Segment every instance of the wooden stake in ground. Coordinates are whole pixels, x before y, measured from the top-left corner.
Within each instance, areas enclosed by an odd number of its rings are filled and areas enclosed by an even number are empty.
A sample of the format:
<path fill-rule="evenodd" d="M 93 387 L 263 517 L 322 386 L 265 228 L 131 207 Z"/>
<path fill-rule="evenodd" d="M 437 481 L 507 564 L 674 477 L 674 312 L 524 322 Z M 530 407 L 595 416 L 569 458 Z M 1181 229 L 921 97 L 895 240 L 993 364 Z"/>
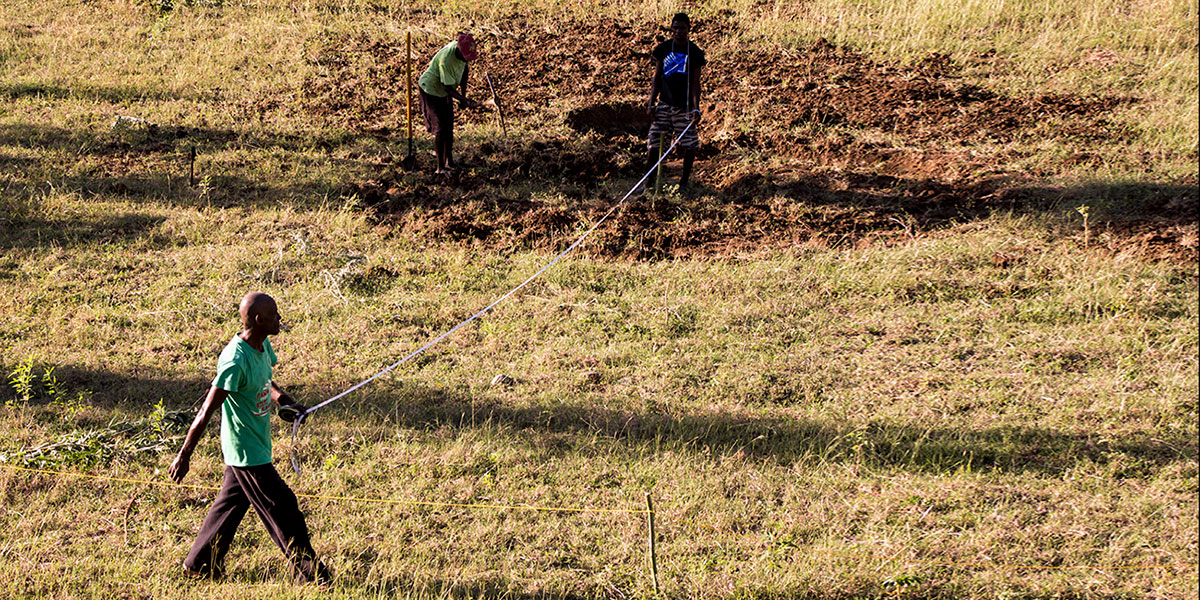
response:
<path fill-rule="evenodd" d="M 136 502 L 138 491 L 135 490 L 130 496 L 129 500 L 126 505 L 124 512 L 123 523 L 123 537 L 125 546 L 129 548 L 129 535 L 128 524 L 129 516 L 133 506 Z"/>
<path fill-rule="evenodd" d="M 656 595 L 660 593 L 656 554 L 655 514 L 651 497 L 647 492 L 646 499 L 648 509 L 647 513 L 649 528 L 649 560 L 654 589 Z"/>
<path fill-rule="evenodd" d="M 412 71 L 411 32 L 406 32 L 406 69 L 405 73 L 406 89 L 407 140 L 408 142 L 408 151 L 406 156 L 402 161 L 402 166 L 409 169 L 414 168 L 416 164 L 416 158 L 414 154 L 413 135 L 412 94 L 412 81 L 413 83 Z"/>
<path fill-rule="evenodd" d="M 507 129 L 504 114 L 501 103 L 498 97 L 492 78 L 488 72 L 485 72 L 485 76 L 492 94 L 493 100 L 496 105 L 502 127 L 502 130 L 505 136 L 507 136 Z"/>
<path fill-rule="evenodd" d="M 660 134 L 659 154 L 658 155 L 659 161 L 657 167 L 655 181 L 655 186 L 654 190 L 656 195 L 661 194 L 662 190 L 663 155 L 665 148 L 665 137 Z"/>
<path fill-rule="evenodd" d="M 195 187 L 195 176 L 194 167 L 196 155 L 196 151 L 195 146 L 191 146 L 189 154 L 189 186 L 193 188 Z"/>

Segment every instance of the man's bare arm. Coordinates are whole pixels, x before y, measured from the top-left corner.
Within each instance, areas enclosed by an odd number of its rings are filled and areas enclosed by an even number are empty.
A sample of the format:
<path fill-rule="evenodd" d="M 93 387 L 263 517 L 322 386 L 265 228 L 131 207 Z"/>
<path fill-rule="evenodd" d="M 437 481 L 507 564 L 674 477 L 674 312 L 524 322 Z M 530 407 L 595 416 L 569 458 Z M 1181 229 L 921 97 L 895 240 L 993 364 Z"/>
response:
<path fill-rule="evenodd" d="M 212 386 L 206 398 L 189 429 L 182 446 L 177 456 L 169 467 L 169 474 L 172 480 L 180 484 L 189 470 L 191 457 L 202 436 L 205 429 L 212 416 L 217 412 L 228 395 L 226 390 Z"/>
<path fill-rule="evenodd" d="M 469 108 L 477 108 L 481 106 L 479 103 L 468 98 L 464 95 L 459 93 L 456 88 L 446 87 L 448 94 L 451 98 L 455 99 L 464 104 Z"/>
<path fill-rule="evenodd" d="M 468 81 L 470 72 L 470 68 L 469 64 L 464 66 L 462 77 L 460 83 L 462 96 L 466 99 L 468 92 Z"/>
<path fill-rule="evenodd" d="M 272 380 L 270 383 L 270 394 L 271 398 L 277 405 L 282 407 L 291 406 L 298 406 L 303 407 L 291 397 L 288 393 L 284 391 Z"/>
<path fill-rule="evenodd" d="M 662 71 L 663 69 L 661 60 L 655 60 L 654 72 L 651 79 L 651 85 L 650 96 L 647 108 L 647 113 L 653 115 L 660 92 L 661 87 Z"/>

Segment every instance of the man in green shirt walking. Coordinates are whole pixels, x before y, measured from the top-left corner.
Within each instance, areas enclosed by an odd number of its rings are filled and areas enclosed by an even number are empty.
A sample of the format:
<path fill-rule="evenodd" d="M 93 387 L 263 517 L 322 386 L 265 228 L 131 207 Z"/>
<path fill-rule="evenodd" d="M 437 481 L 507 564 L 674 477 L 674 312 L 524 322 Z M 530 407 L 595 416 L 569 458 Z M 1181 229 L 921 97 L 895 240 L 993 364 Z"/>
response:
<path fill-rule="evenodd" d="M 253 507 L 290 564 L 297 581 L 325 583 L 331 580 L 331 575 L 312 548 L 306 523 L 295 496 L 272 465 L 270 422 L 272 403 L 280 406 L 280 416 L 290 421 L 305 410 L 272 381 L 272 372 L 277 359 L 267 336 L 280 333 L 280 317 L 275 301 L 265 293 L 250 293 L 243 298 L 238 309 L 244 330 L 232 338 L 220 355 L 216 375 L 205 401 L 190 428 L 178 455 L 169 467 L 169 475 L 177 483 L 181 483 L 189 469 L 190 460 L 207 424 L 219 409 L 222 415 L 220 436 L 225 468 L 223 484 L 184 563 L 185 574 L 195 577 L 221 577 L 225 556 L 238 526 L 249 508 Z"/>
<path fill-rule="evenodd" d="M 458 37 L 437 52 L 418 81 L 420 103 L 427 130 L 435 136 L 435 151 L 437 159 L 437 174 L 448 174 L 456 168 L 453 158 L 453 100 L 458 100 L 463 108 L 478 108 L 480 104 L 466 97 L 469 72 L 468 63 L 477 59 L 478 55 L 472 35 L 461 33 Z M 461 87 L 461 94 L 456 88 Z"/>

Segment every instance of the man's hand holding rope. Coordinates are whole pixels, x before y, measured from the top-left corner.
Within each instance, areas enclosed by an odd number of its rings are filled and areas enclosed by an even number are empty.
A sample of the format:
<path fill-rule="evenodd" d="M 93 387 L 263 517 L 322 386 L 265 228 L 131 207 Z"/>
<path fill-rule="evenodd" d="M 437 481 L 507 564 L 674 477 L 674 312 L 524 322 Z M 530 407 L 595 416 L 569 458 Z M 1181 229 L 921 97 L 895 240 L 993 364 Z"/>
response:
<path fill-rule="evenodd" d="M 308 408 L 297 402 L 287 393 L 279 389 L 279 394 L 276 399 L 278 406 L 277 415 L 285 422 L 292 423 L 298 419 L 302 419 L 307 412 Z M 278 389 L 273 383 L 272 388 Z"/>

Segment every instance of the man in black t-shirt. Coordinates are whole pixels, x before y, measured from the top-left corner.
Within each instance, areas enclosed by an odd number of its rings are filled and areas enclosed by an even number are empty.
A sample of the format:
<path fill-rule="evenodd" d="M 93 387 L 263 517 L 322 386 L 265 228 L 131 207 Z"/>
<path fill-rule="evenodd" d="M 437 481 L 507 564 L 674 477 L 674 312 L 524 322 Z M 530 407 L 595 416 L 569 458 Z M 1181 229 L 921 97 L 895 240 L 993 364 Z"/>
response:
<path fill-rule="evenodd" d="M 679 145 L 683 148 L 684 161 L 680 184 L 681 190 L 687 186 L 699 141 L 697 129 L 701 114 L 699 107 L 701 96 L 701 72 L 706 63 L 705 52 L 689 40 L 690 20 L 686 13 L 676 13 L 671 22 L 672 38 L 656 46 L 652 52 L 655 67 L 647 110 L 652 119 L 648 140 L 648 157 L 651 165 L 658 160 L 659 144 L 662 134 L 668 134 L 671 140 L 691 122 L 691 127 L 680 140 Z"/>

